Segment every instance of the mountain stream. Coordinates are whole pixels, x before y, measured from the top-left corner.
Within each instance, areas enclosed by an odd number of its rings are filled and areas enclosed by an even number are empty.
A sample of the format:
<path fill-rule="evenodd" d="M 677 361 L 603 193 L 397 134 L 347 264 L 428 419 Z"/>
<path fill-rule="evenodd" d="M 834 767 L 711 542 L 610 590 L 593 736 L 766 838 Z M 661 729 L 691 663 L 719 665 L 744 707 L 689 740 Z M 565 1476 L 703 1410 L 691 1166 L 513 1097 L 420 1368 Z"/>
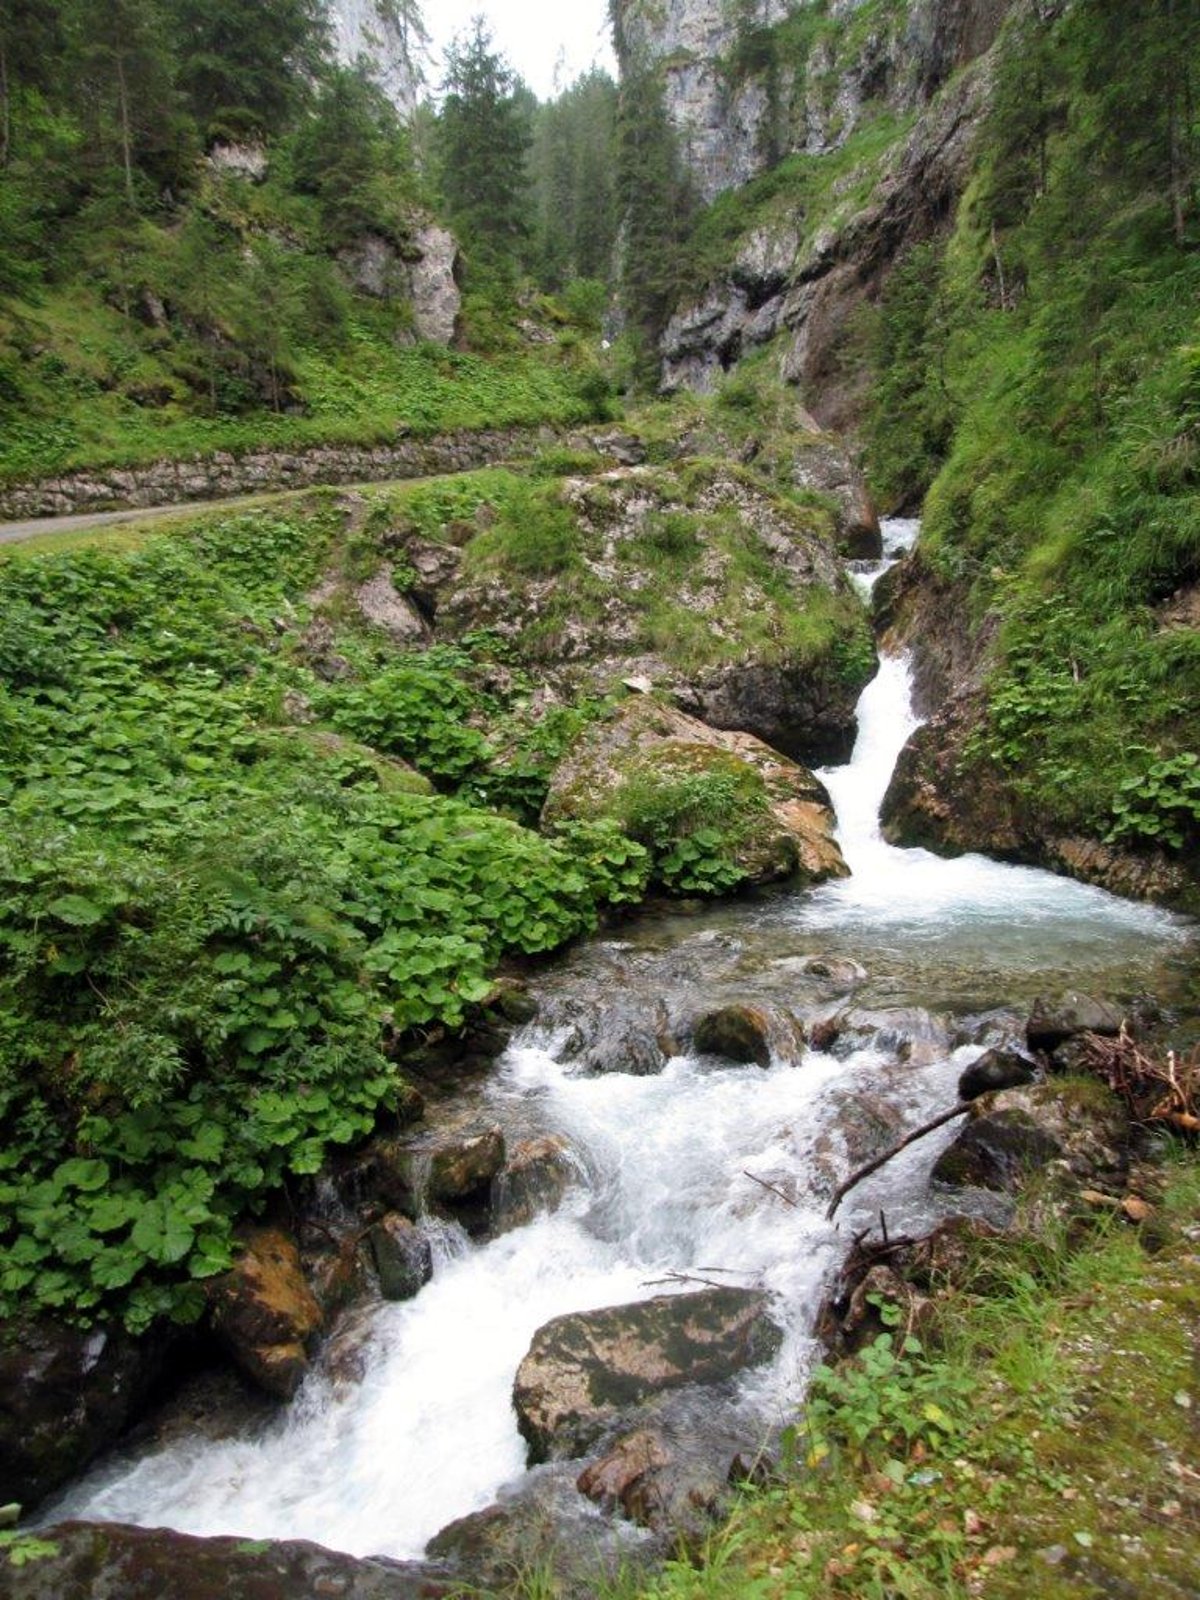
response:
<path fill-rule="evenodd" d="M 707 908 L 701 915 L 646 916 L 565 956 L 534 982 L 540 1020 L 520 1033 L 477 1094 L 479 1111 L 516 1139 L 549 1132 L 567 1138 L 580 1178 L 558 1212 L 481 1245 L 447 1223 L 430 1222 L 436 1275 L 413 1301 L 368 1309 L 364 1379 L 347 1385 L 319 1363 L 290 1408 L 217 1437 L 193 1429 L 107 1459 L 51 1508 L 53 1521 L 69 1516 L 262 1539 L 307 1539 L 353 1554 L 416 1557 L 443 1524 L 485 1506 L 524 1472 L 525 1453 L 510 1402 L 513 1375 L 537 1328 L 555 1315 L 662 1294 L 673 1273 L 771 1289 L 788 1334 L 778 1360 L 743 1383 L 742 1399 L 765 1433 L 797 1404 L 815 1353 L 810 1329 L 822 1292 L 853 1234 L 883 1209 L 895 1229 L 928 1226 L 944 1212 L 926 1183 L 930 1164 L 955 1130 L 922 1140 L 854 1193 L 833 1226 L 823 1216 L 829 1192 L 861 1159 L 954 1102 L 958 1074 L 989 1045 L 1016 1037 L 1032 996 L 1071 987 L 1125 997 L 1145 989 L 1166 997 L 1181 984 L 1192 928 L 1182 919 L 1049 874 L 970 856 L 952 860 L 889 846 L 879 834 L 878 809 L 899 752 L 915 727 L 907 659 L 890 657 L 861 697 L 858 739 L 849 765 L 822 774 L 836 805 L 841 843 L 853 875 L 844 881 Z M 782 1042 L 768 1070 L 676 1054 L 655 1075 L 586 1071 L 581 1041 L 638 1012 L 674 1018 L 741 1001 L 812 1024 L 840 1013 L 842 1030 L 827 1052 Z M 915 522 L 884 525 L 891 555 L 916 538 Z M 889 562 L 857 572 L 865 593 Z M 783 1189 L 795 1203 L 786 1206 L 764 1183 Z"/>

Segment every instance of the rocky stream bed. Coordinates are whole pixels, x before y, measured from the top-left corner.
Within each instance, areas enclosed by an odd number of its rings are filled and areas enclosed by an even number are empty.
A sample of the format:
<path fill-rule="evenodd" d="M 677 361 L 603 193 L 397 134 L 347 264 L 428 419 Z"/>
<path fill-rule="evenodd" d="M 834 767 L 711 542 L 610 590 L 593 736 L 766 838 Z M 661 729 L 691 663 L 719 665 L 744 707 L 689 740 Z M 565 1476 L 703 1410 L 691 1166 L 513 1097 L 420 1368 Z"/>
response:
<path fill-rule="evenodd" d="M 901 748 L 916 726 L 908 660 L 888 656 L 860 702 L 858 742 L 848 765 L 824 771 L 850 876 L 730 903 L 638 917 L 509 988 L 506 1022 L 469 1076 L 431 1050 L 421 1080 L 423 1117 L 324 1176 L 299 1214 L 258 1229 L 214 1307 L 213 1324 L 250 1384 L 179 1349 L 158 1353 L 175 1374 L 170 1395 L 146 1412 L 157 1374 L 113 1339 L 80 1337 L 73 1352 L 5 1352 L 3 1360 L 26 1385 L 2 1427 L 26 1449 L 26 1483 L 46 1498 L 36 1526 L 53 1550 L 21 1567 L 0 1565 L 0 1596 L 35 1597 L 407 1597 L 449 1595 L 464 1581 L 490 1589 L 545 1563 L 583 1594 L 589 1570 L 658 1559 L 679 1540 L 698 1537 L 793 1415 L 823 1349 L 852 1348 L 864 1307 L 838 1275 L 852 1241 L 873 1223 L 920 1240 L 913 1274 L 959 1229 L 1007 1225 L 1022 1176 L 1034 1162 L 1079 1185 L 1119 1187 L 1129 1139 L 1124 1115 L 1102 1093 L 1066 1106 L 1050 1072 L 1070 1063 L 1071 1040 L 1187 1004 L 1195 929 L 1186 920 L 1040 871 L 892 847 L 879 835 L 879 806 Z M 57 1360 L 85 1458 L 139 1414 L 136 1430 L 63 1491 L 61 1463 L 39 1479 L 32 1392 Z M 914 1145 L 853 1191 L 831 1223 L 825 1207 L 844 1177 L 964 1095 L 973 1113 Z M 915 524 L 886 528 L 892 550 L 915 537 Z M 859 573 L 866 591 L 886 563 Z"/>

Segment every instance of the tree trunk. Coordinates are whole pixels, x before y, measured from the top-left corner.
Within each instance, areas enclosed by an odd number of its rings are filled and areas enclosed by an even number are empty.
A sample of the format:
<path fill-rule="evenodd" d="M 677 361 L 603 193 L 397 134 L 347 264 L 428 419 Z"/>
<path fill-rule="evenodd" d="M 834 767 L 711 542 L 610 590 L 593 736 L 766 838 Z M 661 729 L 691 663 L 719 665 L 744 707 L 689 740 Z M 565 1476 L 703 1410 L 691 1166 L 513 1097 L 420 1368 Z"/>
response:
<path fill-rule="evenodd" d="M 127 196 L 132 206 L 135 198 L 131 144 L 132 140 L 129 106 L 124 60 L 119 53 L 116 58 L 123 163 Z"/>

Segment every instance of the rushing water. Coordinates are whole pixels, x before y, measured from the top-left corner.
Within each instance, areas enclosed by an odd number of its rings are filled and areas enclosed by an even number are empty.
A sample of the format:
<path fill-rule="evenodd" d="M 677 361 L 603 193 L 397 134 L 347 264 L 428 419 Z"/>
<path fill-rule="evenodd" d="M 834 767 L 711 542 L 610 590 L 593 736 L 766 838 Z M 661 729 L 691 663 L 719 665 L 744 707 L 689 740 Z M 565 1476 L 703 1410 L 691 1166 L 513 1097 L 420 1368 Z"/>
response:
<path fill-rule="evenodd" d="M 371 1310 L 365 1379 L 345 1386 L 318 1370 L 283 1417 L 216 1439 L 193 1433 L 140 1454 L 113 1457 L 53 1508 L 52 1514 L 166 1525 L 189 1533 L 311 1539 L 355 1554 L 416 1555 L 443 1524 L 489 1503 L 525 1466 L 509 1397 L 514 1373 L 537 1328 L 554 1315 L 659 1294 L 666 1274 L 695 1272 L 774 1291 L 789 1334 L 777 1363 L 744 1387 L 764 1430 L 785 1416 L 800 1394 L 811 1355 L 808 1326 L 854 1221 L 885 1205 L 898 1226 L 929 1221 L 938 1212 L 924 1175 L 948 1133 L 921 1143 L 864 1186 L 837 1229 L 824 1222 L 825 1196 L 852 1165 L 854 1119 L 863 1108 L 912 1126 L 952 1101 L 957 1076 L 989 1040 L 1015 1028 L 1017 1013 L 994 1009 L 1060 982 L 1095 983 L 1114 993 L 1167 984 L 1190 934 L 1181 921 L 1050 875 L 970 857 L 949 861 L 887 845 L 878 833 L 878 807 L 899 751 L 914 727 L 907 661 L 888 658 L 859 704 L 859 737 L 849 765 L 823 774 L 837 807 L 841 843 L 854 875 L 841 883 L 714 911 L 702 920 L 643 919 L 623 938 L 596 942 L 554 967 L 542 984 L 546 1025 L 526 1031 L 506 1053 L 485 1093 L 485 1112 L 516 1134 L 563 1134 L 579 1158 L 582 1178 L 560 1212 L 479 1247 L 445 1224 L 435 1228 L 436 1275 L 413 1301 Z M 574 1065 L 571 1018 L 612 1003 L 658 1005 L 682 1006 L 741 998 L 785 1006 L 810 1020 L 853 1004 L 864 1013 L 837 1053 L 781 1057 L 766 1071 L 678 1055 L 657 1076 L 588 1075 Z M 869 970 L 862 981 L 809 975 L 802 959 L 816 953 L 850 956 Z M 880 1022 L 916 1005 L 933 1015 L 905 1022 L 905 1042 Z M 884 529 L 891 548 L 910 544 L 917 525 L 893 522 Z M 789 1208 L 747 1172 L 789 1191 Z M 887 563 L 856 574 L 865 592 Z"/>

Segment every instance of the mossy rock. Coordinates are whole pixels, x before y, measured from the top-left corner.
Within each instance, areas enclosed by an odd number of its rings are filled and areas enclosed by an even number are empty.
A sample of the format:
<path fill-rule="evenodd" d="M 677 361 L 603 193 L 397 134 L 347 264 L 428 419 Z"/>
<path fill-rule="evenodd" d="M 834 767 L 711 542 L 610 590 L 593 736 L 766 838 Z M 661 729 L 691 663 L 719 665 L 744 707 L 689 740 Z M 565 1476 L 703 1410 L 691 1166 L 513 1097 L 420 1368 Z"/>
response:
<path fill-rule="evenodd" d="M 848 873 L 834 838 L 834 818 L 824 788 L 811 773 L 749 734 L 720 732 L 649 695 L 626 700 L 609 720 L 586 728 L 556 772 L 543 813 L 543 822 L 615 820 L 627 833 L 652 849 L 664 885 L 691 893 L 706 887 L 698 875 L 690 879 L 677 866 L 690 840 L 702 839 L 726 875 L 716 888 L 793 879 L 813 883 Z"/>

